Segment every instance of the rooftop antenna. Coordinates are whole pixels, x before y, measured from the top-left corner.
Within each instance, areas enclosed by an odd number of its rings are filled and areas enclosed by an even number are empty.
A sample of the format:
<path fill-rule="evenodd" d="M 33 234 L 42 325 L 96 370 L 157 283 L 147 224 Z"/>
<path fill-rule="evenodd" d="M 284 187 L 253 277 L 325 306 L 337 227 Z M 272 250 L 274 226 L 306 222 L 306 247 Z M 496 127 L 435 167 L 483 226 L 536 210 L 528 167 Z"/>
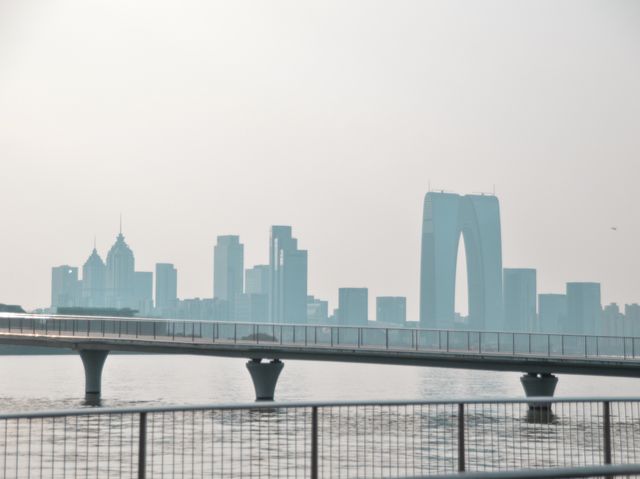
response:
<path fill-rule="evenodd" d="M 96 250 L 96 236 L 94 233 L 94 250 Z"/>

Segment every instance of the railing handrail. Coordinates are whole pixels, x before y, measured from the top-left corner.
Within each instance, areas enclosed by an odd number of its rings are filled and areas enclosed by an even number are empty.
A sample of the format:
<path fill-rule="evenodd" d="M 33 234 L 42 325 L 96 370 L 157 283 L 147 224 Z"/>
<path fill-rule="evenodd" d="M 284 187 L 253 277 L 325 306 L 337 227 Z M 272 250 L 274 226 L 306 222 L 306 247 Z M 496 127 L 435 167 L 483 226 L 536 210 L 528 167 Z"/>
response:
<path fill-rule="evenodd" d="M 205 324 L 234 325 L 268 327 L 297 327 L 364 330 L 412 331 L 442 333 L 480 334 L 485 335 L 490 334 L 522 336 L 552 337 L 598 339 L 640 340 L 640 336 L 624 336 L 566 333 L 552 333 L 517 331 L 477 330 L 459 329 L 450 329 L 384 326 L 365 326 L 330 324 L 303 323 L 244 322 L 232 320 L 223 321 L 219 320 L 193 319 L 167 318 L 141 317 L 95 316 L 44 314 L 22 313 L 10 313 L 4 312 L 0 314 L 0 319 L 6 318 L 67 320 L 72 321 L 98 321 L 143 322 L 184 323 Z"/>
<path fill-rule="evenodd" d="M 443 400 L 439 399 L 403 400 L 366 400 L 356 401 L 352 400 L 336 401 L 273 401 L 242 403 L 225 403 L 182 405 L 121 407 L 90 407 L 78 409 L 30 411 L 11 413 L 0 413 L 0 420 L 11 419 L 46 418 L 70 416 L 107 415 L 195 411 L 212 410 L 257 410 L 317 408 L 329 408 L 375 406 L 404 406 L 476 404 L 490 405 L 507 404 L 528 404 L 533 403 L 542 404 L 577 403 L 619 403 L 640 402 L 640 397 L 538 397 L 516 398 L 459 398 Z"/>
<path fill-rule="evenodd" d="M 582 478 L 605 477 L 616 477 L 640 474 L 640 464 L 626 464 L 624 465 L 592 465 L 579 467 L 526 469 L 503 471 L 477 472 L 469 472 L 449 474 L 440 474 L 424 476 L 412 476 L 404 479 L 518 479 L 563 479 Z"/>

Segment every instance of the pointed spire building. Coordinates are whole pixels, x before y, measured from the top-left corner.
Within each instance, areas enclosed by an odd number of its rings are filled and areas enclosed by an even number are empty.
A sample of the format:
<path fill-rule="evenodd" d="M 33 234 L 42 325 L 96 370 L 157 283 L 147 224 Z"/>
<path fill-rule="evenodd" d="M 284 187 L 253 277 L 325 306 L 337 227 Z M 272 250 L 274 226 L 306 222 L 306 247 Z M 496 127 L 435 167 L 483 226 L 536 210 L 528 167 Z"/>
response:
<path fill-rule="evenodd" d="M 92 252 L 84 264 L 82 270 L 82 305 L 88 307 L 105 307 L 106 268 L 105 264 L 97 251 L 94 237 L 94 247 Z"/>

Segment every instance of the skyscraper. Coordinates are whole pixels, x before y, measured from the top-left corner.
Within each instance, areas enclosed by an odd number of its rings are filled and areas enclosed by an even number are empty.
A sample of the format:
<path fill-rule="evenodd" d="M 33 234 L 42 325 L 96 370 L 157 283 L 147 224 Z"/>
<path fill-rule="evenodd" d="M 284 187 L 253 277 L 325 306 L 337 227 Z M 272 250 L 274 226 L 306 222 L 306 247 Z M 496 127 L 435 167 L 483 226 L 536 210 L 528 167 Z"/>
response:
<path fill-rule="evenodd" d="M 307 299 L 307 322 L 311 324 L 323 324 L 327 322 L 328 318 L 328 301 L 322 300 L 310 295 Z"/>
<path fill-rule="evenodd" d="M 624 310 L 625 322 L 628 326 L 624 330 L 627 330 L 631 332 L 627 335 L 636 337 L 640 336 L 640 305 L 636 303 L 631 304 L 625 304 Z"/>
<path fill-rule="evenodd" d="M 406 320 L 406 297 L 381 296 L 376 298 L 376 322 L 388 324 L 404 324 Z"/>
<path fill-rule="evenodd" d="M 105 307 L 106 275 L 106 268 L 105 264 L 94 246 L 93 250 L 91 254 L 84 264 L 82 270 L 82 305 L 89 307 Z"/>
<path fill-rule="evenodd" d="M 566 285 L 567 303 L 567 328 L 566 332 L 574 334 L 599 334 L 602 309 L 601 302 L 601 292 L 599 283 L 585 282 L 573 282 Z"/>
<path fill-rule="evenodd" d="M 549 334 L 565 332 L 567 317 L 567 296 L 564 294 L 540 294 L 538 297 L 538 305 L 539 327 L 541 332 Z"/>
<path fill-rule="evenodd" d="M 175 310 L 177 306 L 177 271 L 173 264 L 165 263 L 156 263 L 155 292 L 155 306 L 161 316 L 171 315 Z"/>
<path fill-rule="evenodd" d="M 80 284 L 78 280 L 78 268 L 66 265 L 55 267 L 52 268 L 51 295 L 51 308 L 55 310 L 55 308 L 60 307 L 78 306 L 80 289 Z"/>
<path fill-rule="evenodd" d="M 339 288 L 338 322 L 342 325 L 355 326 L 367 326 L 368 322 L 368 288 Z"/>
<path fill-rule="evenodd" d="M 115 242 L 112 246 L 107 255 L 106 266 L 106 305 L 110 307 L 123 308 L 136 308 L 136 302 L 134 297 L 135 281 L 134 270 L 135 272 L 135 263 L 134 254 L 125 241 L 121 231 Z"/>
<path fill-rule="evenodd" d="M 307 311 L 307 251 L 297 249 L 297 239 L 292 237 L 292 230 L 290 226 L 272 226 L 270 238 L 270 271 L 271 275 L 269 300 L 270 320 L 276 323 L 306 323 Z"/>
<path fill-rule="evenodd" d="M 153 308 L 153 272 L 144 272 L 136 271 L 134 274 L 134 304 L 136 309 L 143 314 L 149 314 Z"/>
<path fill-rule="evenodd" d="M 245 292 L 249 294 L 269 294 L 270 270 L 269 265 L 257 265 L 252 268 L 245 271 Z"/>
<path fill-rule="evenodd" d="M 217 236 L 217 243 L 214 249 L 214 298 L 227 302 L 229 309 L 229 319 L 234 319 L 234 305 L 237 297 L 243 293 L 244 259 L 244 246 L 240 243 L 239 236 L 233 235 Z"/>
<path fill-rule="evenodd" d="M 525 332 L 531 332 L 538 331 L 536 308 L 537 297 L 536 276 L 536 270 L 524 268 L 505 268 L 503 277 L 504 293 L 504 322 L 506 331 Z"/>
<path fill-rule="evenodd" d="M 430 192 L 425 195 L 422 230 L 422 245 L 420 299 L 420 321 L 422 327 L 435 328 L 452 328 L 454 323 L 456 265 L 460 235 L 464 237 L 467 267 L 469 306 L 469 328 L 483 330 L 501 330 L 503 326 L 502 277 L 502 262 L 500 216 L 498 198 L 490 195 L 462 195 Z"/>

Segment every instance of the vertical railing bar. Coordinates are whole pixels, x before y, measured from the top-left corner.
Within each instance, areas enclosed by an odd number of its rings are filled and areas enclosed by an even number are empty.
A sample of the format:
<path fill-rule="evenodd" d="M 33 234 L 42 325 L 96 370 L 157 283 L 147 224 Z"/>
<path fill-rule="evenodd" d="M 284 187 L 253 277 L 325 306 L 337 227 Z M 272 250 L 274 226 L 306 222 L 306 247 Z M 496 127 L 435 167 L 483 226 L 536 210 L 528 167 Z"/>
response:
<path fill-rule="evenodd" d="M 138 459 L 138 479 L 145 479 L 146 475 L 146 444 L 147 422 L 147 412 L 141 412 L 139 420 L 139 436 Z"/>
<path fill-rule="evenodd" d="M 604 460 L 604 464 L 608 465 L 612 463 L 611 436 L 610 413 L 610 401 L 603 401 L 603 438 Z"/>
<path fill-rule="evenodd" d="M 458 472 L 465 472 L 465 442 L 464 419 L 464 403 L 459 403 L 458 406 Z"/>
<path fill-rule="evenodd" d="M 318 479 L 318 407 L 313 405 L 312 410 L 311 440 L 311 479 Z"/>

